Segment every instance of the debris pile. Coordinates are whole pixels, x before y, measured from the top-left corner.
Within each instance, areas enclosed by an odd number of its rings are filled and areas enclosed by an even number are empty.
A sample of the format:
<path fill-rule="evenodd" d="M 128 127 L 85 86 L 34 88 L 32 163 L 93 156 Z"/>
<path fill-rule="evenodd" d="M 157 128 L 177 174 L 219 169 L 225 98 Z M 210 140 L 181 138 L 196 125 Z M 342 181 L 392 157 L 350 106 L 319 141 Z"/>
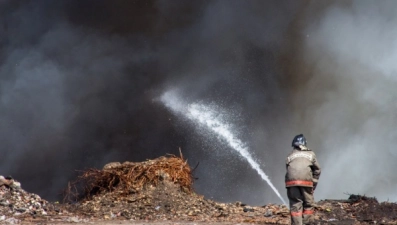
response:
<path fill-rule="evenodd" d="M 216 202 L 196 193 L 193 188 L 193 171 L 181 155 L 180 157 L 169 155 L 155 159 L 142 162 L 115 162 L 107 164 L 101 169 L 89 169 L 81 172 L 77 179 L 69 184 L 65 192 L 65 202 L 61 204 L 48 202 L 36 194 L 29 193 L 22 189 L 20 184 L 11 177 L 0 176 L 0 224 L 76 223 L 94 223 L 103 221 L 115 224 L 124 221 L 131 223 L 142 221 L 163 223 L 168 222 L 194 223 L 213 224 L 249 223 L 262 224 L 290 224 L 289 209 L 284 205 L 271 204 L 263 206 L 250 206 L 241 202 L 229 203 Z M 358 195 L 351 195 L 347 200 L 322 200 L 317 202 L 315 218 L 317 224 L 397 224 L 397 204 L 388 202 L 380 203 L 374 198 Z"/>
<path fill-rule="evenodd" d="M 0 224 L 14 224 L 19 223 L 26 220 L 33 221 L 36 219 L 41 220 L 44 218 L 56 217 L 66 213 L 56 204 L 50 203 L 39 196 L 39 195 L 26 192 L 26 191 L 21 188 L 21 184 L 8 175 L 8 177 L 0 176 Z"/>
<path fill-rule="evenodd" d="M 318 202 L 317 213 L 317 221 L 326 221 L 330 224 L 338 224 L 342 223 L 361 224 L 397 224 L 397 203 L 385 202 L 379 203 L 376 198 L 357 195 L 351 194 L 347 200 L 323 200 Z"/>
<path fill-rule="evenodd" d="M 179 221 L 196 221 L 209 222 L 213 221 L 222 222 L 249 222 L 256 221 L 273 222 L 273 223 L 285 221 L 287 223 L 289 212 L 286 206 L 272 205 L 261 207 L 251 207 L 241 203 L 221 203 L 206 199 L 202 196 L 192 193 L 187 193 L 181 190 L 174 184 L 168 181 L 163 181 L 157 186 L 153 186 L 147 187 L 139 193 L 126 196 L 118 192 L 105 193 L 102 195 L 95 196 L 91 199 L 83 202 L 70 210 L 90 218 L 132 220 L 139 220 L 162 221 L 168 220 Z"/>
<path fill-rule="evenodd" d="M 195 193 L 192 188 L 193 182 L 192 170 L 182 156 L 167 155 L 168 156 L 142 162 L 126 162 L 122 163 L 116 162 L 106 164 L 102 170 L 92 169 L 84 171 L 70 187 L 67 199 L 71 196 L 79 196 L 83 199 L 77 204 L 70 205 L 69 210 L 88 218 L 134 220 L 142 220 L 163 221 L 167 220 L 182 221 L 189 221 L 246 222 L 257 221 L 287 224 L 289 212 L 287 207 L 282 205 L 269 205 L 261 207 L 251 207 L 241 203 L 220 203 L 206 199 L 202 196 Z M 71 192 L 80 189 L 74 186 L 80 186 L 84 193 Z"/>
<path fill-rule="evenodd" d="M 150 185 L 157 186 L 161 181 L 166 180 L 179 186 L 184 192 L 192 192 L 193 180 L 191 169 L 183 157 L 177 157 L 173 155 L 168 155 L 152 160 L 136 163 L 127 161 L 123 163 L 115 162 L 106 164 L 103 168 L 103 170 L 93 169 L 89 169 L 85 171 L 70 186 L 65 196 L 65 200 L 69 200 L 74 197 L 79 198 L 83 197 L 88 199 L 96 195 L 103 193 L 116 191 L 119 194 L 127 195 L 139 192 L 147 186 Z M 84 189 L 84 193 L 79 193 L 79 187 Z"/>

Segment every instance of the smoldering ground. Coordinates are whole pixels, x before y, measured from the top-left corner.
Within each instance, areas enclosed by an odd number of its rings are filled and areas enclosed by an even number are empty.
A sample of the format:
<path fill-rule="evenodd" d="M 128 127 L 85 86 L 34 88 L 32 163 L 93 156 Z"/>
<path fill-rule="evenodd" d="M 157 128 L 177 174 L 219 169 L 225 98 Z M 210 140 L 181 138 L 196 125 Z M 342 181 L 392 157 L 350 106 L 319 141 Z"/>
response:
<path fill-rule="evenodd" d="M 229 112 L 238 137 L 247 143 L 252 153 L 280 192 L 284 195 L 284 158 L 290 150 L 290 143 L 294 135 L 302 132 L 307 136 L 310 147 L 315 150 L 323 167 L 323 171 L 316 198 L 337 198 L 348 192 L 394 199 L 393 188 L 397 180 L 391 164 L 396 157 L 393 149 L 395 133 L 393 129 L 396 120 L 393 114 L 394 81 L 393 46 L 395 37 L 393 2 L 374 3 L 359 1 L 318 3 L 309 1 L 272 2 L 268 1 L 132 1 L 0 1 L 0 33 L 1 143 L 0 174 L 11 175 L 22 182 L 24 188 L 45 198 L 56 199 L 60 190 L 76 176 L 75 171 L 91 167 L 101 167 L 109 161 L 140 161 L 169 153 L 177 154 L 180 147 L 191 166 L 201 163 L 195 171 L 197 192 L 218 200 L 261 204 L 280 201 L 273 192 L 243 160 L 215 137 L 202 135 L 155 100 L 165 91 L 177 88 L 186 101 L 214 104 Z"/>

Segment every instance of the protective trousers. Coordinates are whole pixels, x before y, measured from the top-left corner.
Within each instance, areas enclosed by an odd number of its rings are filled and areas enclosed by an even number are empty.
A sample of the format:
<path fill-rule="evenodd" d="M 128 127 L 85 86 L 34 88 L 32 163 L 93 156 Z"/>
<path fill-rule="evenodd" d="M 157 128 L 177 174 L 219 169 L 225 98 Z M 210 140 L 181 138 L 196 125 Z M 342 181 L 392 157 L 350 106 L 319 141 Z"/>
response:
<path fill-rule="evenodd" d="M 296 225 L 309 224 L 314 222 L 314 198 L 312 193 L 314 189 L 311 187 L 294 186 L 290 187 L 287 187 L 287 195 L 289 199 L 290 206 L 291 222 L 292 225 Z"/>

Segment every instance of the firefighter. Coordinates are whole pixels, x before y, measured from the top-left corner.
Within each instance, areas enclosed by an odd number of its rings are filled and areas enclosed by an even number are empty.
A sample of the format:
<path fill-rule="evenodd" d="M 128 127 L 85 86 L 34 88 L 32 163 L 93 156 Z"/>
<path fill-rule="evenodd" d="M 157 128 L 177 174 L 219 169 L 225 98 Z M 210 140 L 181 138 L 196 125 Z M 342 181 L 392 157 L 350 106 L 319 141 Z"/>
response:
<path fill-rule="evenodd" d="M 287 170 L 285 180 L 287 191 L 287 195 L 289 200 L 291 220 L 291 224 L 295 225 L 308 224 L 312 223 L 314 219 L 314 198 L 313 193 L 316 188 L 321 171 L 319 163 L 317 161 L 315 153 L 311 150 L 307 148 L 307 144 L 306 139 L 302 133 L 294 137 L 292 144 L 293 149 L 286 159 L 286 168 Z"/>

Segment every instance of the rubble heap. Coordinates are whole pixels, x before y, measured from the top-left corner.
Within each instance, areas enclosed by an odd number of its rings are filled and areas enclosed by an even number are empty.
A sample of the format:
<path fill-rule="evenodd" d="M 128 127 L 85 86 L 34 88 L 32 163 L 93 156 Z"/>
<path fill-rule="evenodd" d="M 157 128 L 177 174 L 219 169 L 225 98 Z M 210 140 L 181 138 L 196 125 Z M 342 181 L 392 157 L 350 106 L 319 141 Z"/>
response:
<path fill-rule="evenodd" d="M 126 195 L 139 192 L 144 188 L 149 185 L 157 186 L 161 181 L 166 180 L 179 186 L 184 192 L 192 192 L 193 180 L 191 169 L 183 157 L 177 157 L 173 155 L 168 155 L 153 160 L 149 160 L 142 162 L 130 162 L 128 161 L 123 163 L 117 162 L 109 163 L 104 166 L 102 170 L 94 169 L 89 169 L 85 171 L 79 176 L 77 180 L 73 182 L 66 194 L 66 199 L 70 200 L 72 196 L 79 198 L 83 197 L 88 199 L 95 195 L 107 192 L 117 191 L 117 193 Z M 79 187 L 84 189 L 84 193 L 79 193 Z"/>
<path fill-rule="evenodd" d="M 167 155 L 159 158 L 142 162 L 115 162 L 107 164 L 101 169 L 90 169 L 83 171 L 77 179 L 67 186 L 65 198 L 66 202 L 61 204 L 48 202 L 36 194 L 29 193 L 22 189 L 20 184 L 11 177 L 0 176 L 0 224 L 5 224 L 72 223 L 95 223 L 99 221 L 112 220 L 114 224 L 122 220 L 135 221 L 146 221 L 164 223 L 165 221 L 174 222 L 192 221 L 207 224 L 224 223 L 290 224 L 289 209 L 284 205 L 271 204 L 263 206 L 250 206 L 241 202 L 229 203 L 216 202 L 196 193 L 193 188 L 193 181 L 192 170 L 182 156 Z M 347 200 L 322 200 L 317 202 L 315 218 L 316 224 L 397 224 L 397 204 L 388 202 L 380 203 L 374 198 L 358 195 L 350 195 Z"/>
<path fill-rule="evenodd" d="M 239 223 L 290 224 L 289 209 L 284 205 L 271 204 L 263 206 L 249 206 L 240 202 L 232 203 L 221 203 L 206 199 L 202 196 L 195 193 L 192 187 L 193 182 L 191 169 L 183 157 L 169 156 L 141 162 L 129 162 L 121 163 L 117 162 L 106 164 L 102 170 L 91 169 L 86 171 L 79 177 L 78 181 L 83 184 L 84 189 L 83 200 L 68 209 L 77 213 L 82 217 L 102 219 L 126 220 L 175 221 L 227 222 Z M 378 203 L 376 199 L 358 195 L 351 195 L 348 200 L 323 200 L 317 203 L 315 219 L 320 224 L 366 224 L 371 223 L 388 224 L 397 223 L 397 203 Z"/>
<path fill-rule="evenodd" d="M 19 223 L 22 221 L 46 220 L 50 218 L 56 218 L 63 214 L 68 214 L 60 208 L 58 204 L 54 204 L 42 199 L 39 195 L 27 192 L 21 188 L 21 184 L 8 175 L 8 177 L 0 176 L 0 224 L 14 224 Z"/>
<path fill-rule="evenodd" d="M 258 221 L 287 224 L 289 212 L 287 207 L 282 205 L 269 205 L 261 207 L 251 207 L 241 203 L 220 203 L 206 199 L 202 196 L 195 193 L 192 188 L 193 182 L 192 170 L 182 156 L 178 157 L 172 155 L 142 162 L 126 162 L 122 163 L 116 162 L 106 164 L 102 170 L 90 169 L 83 172 L 73 184 L 83 186 L 83 195 L 74 193 L 68 195 L 81 196 L 83 200 L 76 204 L 70 205 L 69 210 L 77 213 L 82 217 L 105 219 L 142 220 L 162 221 L 166 220 L 183 221 L 210 221 L 245 222 Z M 69 190 L 76 190 L 79 188 L 72 188 Z"/>
<path fill-rule="evenodd" d="M 347 200 L 322 200 L 318 202 L 317 213 L 317 221 L 327 221 L 331 224 L 338 224 L 342 222 L 353 224 L 397 224 L 397 203 L 386 202 L 378 203 L 377 198 L 351 194 Z"/>
<path fill-rule="evenodd" d="M 111 192 L 100 195 L 94 196 L 89 200 L 84 201 L 80 204 L 74 206 L 74 209 L 68 208 L 74 212 L 79 213 L 81 217 L 87 217 L 93 219 L 142 220 L 159 221 L 171 220 L 174 221 L 231 222 L 249 222 L 260 221 L 287 224 L 289 212 L 287 207 L 278 205 L 269 205 L 262 207 L 251 207 L 241 203 L 221 203 L 206 199 L 202 196 L 192 193 L 187 193 L 182 191 L 174 184 L 168 181 L 163 181 L 157 186 L 148 186 L 140 192 L 126 196 L 122 193 L 118 192 Z"/>

